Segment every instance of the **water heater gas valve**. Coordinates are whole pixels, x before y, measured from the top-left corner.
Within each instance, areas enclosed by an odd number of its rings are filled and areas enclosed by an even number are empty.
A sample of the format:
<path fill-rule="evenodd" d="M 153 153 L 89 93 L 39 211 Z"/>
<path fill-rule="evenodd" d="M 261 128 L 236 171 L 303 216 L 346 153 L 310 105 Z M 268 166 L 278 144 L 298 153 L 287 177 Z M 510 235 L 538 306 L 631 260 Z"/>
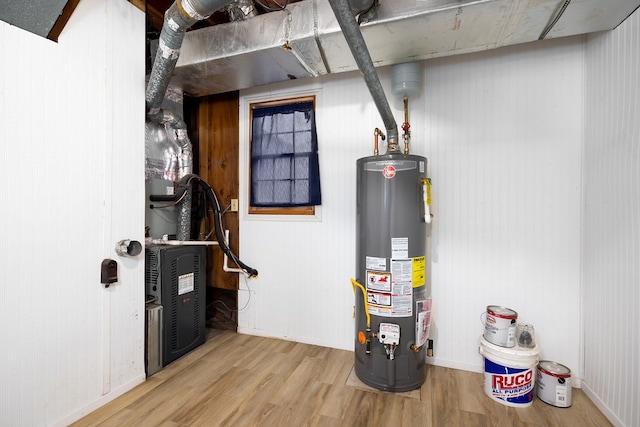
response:
<path fill-rule="evenodd" d="M 393 345 L 398 346 L 400 339 L 400 327 L 398 324 L 384 323 L 380 323 L 379 328 L 378 338 L 381 344 L 386 345 Z"/>

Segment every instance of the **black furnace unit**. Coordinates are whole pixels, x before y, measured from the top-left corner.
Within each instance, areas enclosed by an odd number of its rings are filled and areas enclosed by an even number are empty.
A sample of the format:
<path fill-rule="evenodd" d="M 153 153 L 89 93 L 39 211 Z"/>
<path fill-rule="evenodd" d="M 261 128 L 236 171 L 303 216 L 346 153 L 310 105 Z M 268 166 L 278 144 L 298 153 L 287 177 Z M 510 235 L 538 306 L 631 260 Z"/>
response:
<path fill-rule="evenodd" d="M 161 339 L 162 368 L 204 343 L 206 336 L 206 275 L 205 270 L 206 250 L 205 246 L 152 246 L 146 248 L 146 271 L 145 278 L 147 295 L 153 297 L 154 303 L 162 306 Z"/>

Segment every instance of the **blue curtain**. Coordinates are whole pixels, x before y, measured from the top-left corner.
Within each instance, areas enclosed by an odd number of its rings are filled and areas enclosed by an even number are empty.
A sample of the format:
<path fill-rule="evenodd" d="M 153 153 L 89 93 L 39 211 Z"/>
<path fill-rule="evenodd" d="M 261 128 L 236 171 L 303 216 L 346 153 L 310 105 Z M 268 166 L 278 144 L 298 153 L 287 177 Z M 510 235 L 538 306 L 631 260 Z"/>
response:
<path fill-rule="evenodd" d="M 260 207 L 279 207 L 312 206 L 321 205 L 321 197 L 316 126 L 315 119 L 314 103 L 310 101 L 276 106 L 254 108 L 252 112 L 251 169 L 251 206 Z"/>

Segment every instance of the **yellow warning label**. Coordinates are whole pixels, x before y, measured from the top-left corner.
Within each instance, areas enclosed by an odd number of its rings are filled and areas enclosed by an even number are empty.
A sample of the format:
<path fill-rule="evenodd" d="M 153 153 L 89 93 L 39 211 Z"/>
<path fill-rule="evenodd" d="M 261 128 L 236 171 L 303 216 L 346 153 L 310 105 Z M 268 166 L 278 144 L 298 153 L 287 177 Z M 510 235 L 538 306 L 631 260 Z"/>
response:
<path fill-rule="evenodd" d="M 420 257 L 416 257 L 412 258 L 412 286 L 415 288 L 420 287 L 425 285 L 426 281 L 426 266 L 425 255 Z"/>

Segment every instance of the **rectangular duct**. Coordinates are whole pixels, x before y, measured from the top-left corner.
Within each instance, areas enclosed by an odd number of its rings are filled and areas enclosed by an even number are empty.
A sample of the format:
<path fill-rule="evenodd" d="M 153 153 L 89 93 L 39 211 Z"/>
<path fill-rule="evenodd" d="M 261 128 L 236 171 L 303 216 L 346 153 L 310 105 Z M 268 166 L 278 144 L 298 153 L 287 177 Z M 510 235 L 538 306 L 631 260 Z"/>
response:
<path fill-rule="evenodd" d="M 190 95 L 203 96 L 294 79 L 355 70 L 357 67 L 328 2 L 315 0 L 307 0 L 289 5 L 284 11 L 272 12 L 247 19 L 188 32 L 185 37 L 181 54 L 175 69 L 173 82 Z M 375 66 L 381 66 L 436 57 L 480 51 L 537 40 L 544 29 L 554 18 L 565 1 L 559 0 L 382 0 L 375 20 L 360 26 Z M 605 3 L 594 0 L 573 0 L 545 38 L 554 38 L 613 29 L 640 5 L 639 0 L 611 0 Z"/>

